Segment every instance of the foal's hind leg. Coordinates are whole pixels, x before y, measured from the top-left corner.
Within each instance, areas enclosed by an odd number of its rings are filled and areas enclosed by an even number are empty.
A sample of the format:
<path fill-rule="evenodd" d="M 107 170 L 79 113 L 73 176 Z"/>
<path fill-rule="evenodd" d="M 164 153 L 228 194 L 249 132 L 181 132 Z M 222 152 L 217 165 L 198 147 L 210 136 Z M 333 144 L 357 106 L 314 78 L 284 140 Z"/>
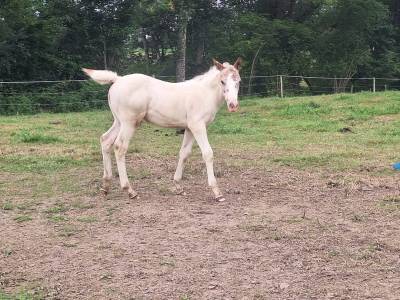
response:
<path fill-rule="evenodd" d="M 116 158 L 120 181 L 121 187 L 124 190 L 128 191 L 129 197 L 134 199 L 137 195 L 137 192 L 133 190 L 131 186 L 127 175 L 125 159 L 126 153 L 128 149 L 129 142 L 135 131 L 135 124 L 131 124 L 130 122 L 121 122 L 121 128 L 115 141 L 114 145 L 114 149 Z"/>
<path fill-rule="evenodd" d="M 185 130 L 183 141 L 179 154 L 179 158 L 176 170 L 174 177 L 174 180 L 177 192 L 179 194 L 183 192 L 183 189 L 180 187 L 179 182 L 181 181 L 185 162 L 189 156 L 191 152 L 194 140 L 194 138 L 192 132 L 188 129 Z"/>
<path fill-rule="evenodd" d="M 208 181 L 209 186 L 211 187 L 214 194 L 216 200 L 221 202 L 225 200 L 222 195 L 219 188 L 214 174 L 213 163 L 213 152 L 208 140 L 206 128 L 205 124 L 193 124 L 190 128 L 201 150 L 203 158 L 205 162 L 207 171 Z"/>
<path fill-rule="evenodd" d="M 100 140 L 102 152 L 103 160 L 104 173 L 103 174 L 103 181 L 101 191 L 106 194 L 109 192 L 110 185 L 112 177 L 112 170 L 111 149 L 118 134 L 120 127 L 119 122 L 115 119 L 113 124 L 109 130 L 101 136 Z"/>

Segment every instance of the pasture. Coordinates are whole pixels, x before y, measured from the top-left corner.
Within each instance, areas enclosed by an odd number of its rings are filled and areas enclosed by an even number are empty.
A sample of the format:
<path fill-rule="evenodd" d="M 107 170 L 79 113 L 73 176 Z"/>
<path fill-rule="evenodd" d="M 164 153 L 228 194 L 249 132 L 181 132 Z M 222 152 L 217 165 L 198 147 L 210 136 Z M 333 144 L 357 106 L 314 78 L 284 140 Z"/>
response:
<path fill-rule="evenodd" d="M 119 189 L 118 178 L 114 178 L 111 193 L 105 197 L 99 193 L 102 171 L 99 136 L 111 126 L 112 117 L 109 111 L 0 117 L 0 299 L 367 299 L 397 299 L 400 292 L 400 228 L 400 176 L 390 168 L 392 163 L 400 160 L 400 95 L 397 91 L 280 99 L 276 98 L 242 100 L 239 112 L 231 114 L 223 107 L 208 130 L 210 142 L 214 150 L 216 175 L 227 202 L 216 203 L 207 184 L 204 164 L 197 146 L 187 163 L 182 184 L 187 194 L 175 195 L 172 191 L 172 180 L 182 137 L 172 129 L 163 129 L 144 124 L 132 140 L 127 157 L 128 174 L 140 198 L 131 200 Z"/>

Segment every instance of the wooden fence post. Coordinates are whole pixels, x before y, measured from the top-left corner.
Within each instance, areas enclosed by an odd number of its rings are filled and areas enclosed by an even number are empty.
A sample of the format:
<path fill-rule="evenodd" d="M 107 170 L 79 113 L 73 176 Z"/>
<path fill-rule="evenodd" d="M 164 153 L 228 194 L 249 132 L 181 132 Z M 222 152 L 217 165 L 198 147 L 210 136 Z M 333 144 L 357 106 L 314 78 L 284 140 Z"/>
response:
<path fill-rule="evenodd" d="M 376 91 L 376 79 L 374 76 L 373 81 L 373 93 L 377 92 Z"/>

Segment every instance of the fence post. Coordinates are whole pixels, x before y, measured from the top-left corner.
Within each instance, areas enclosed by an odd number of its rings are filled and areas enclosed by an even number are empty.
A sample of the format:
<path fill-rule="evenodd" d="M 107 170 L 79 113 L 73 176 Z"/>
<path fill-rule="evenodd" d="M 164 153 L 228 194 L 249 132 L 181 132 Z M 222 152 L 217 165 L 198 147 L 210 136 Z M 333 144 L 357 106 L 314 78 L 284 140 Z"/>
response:
<path fill-rule="evenodd" d="M 377 92 L 376 91 L 376 79 L 377 78 L 373 77 L 373 93 Z"/>
<path fill-rule="evenodd" d="M 283 76 L 281 75 L 279 75 L 280 79 L 280 97 L 282 98 L 284 97 L 283 86 Z"/>

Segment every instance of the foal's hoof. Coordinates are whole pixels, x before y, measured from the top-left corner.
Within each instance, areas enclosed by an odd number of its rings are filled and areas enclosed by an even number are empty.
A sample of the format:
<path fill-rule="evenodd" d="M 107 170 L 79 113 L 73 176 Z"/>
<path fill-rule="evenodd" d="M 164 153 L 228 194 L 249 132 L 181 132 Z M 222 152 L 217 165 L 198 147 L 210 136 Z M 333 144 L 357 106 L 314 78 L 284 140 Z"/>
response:
<path fill-rule="evenodd" d="M 181 186 L 176 184 L 174 188 L 172 190 L 173 193 L 177 195 L 181 195 L 185 196 L 186 194 L 184 190 Z"/>
<path fill-rule="evenodd" d="M 216 197 L 215 196 L 215 200 L 218 202 L 224 202 L 226 199 L 221 195 Z"/>
<path fill-rule="evenodd" d="M 105 197 L 108 193 L 109 191 L 107 188 L 102 187 L 101 186 L 100 191 Z"/>
<path fill-rule="evenodd" d="M 135 191 L 131 191 L 133 192 L 129 192 L 128 195 L 130 199 L 133 199 L 137 197 L 138 195 L 139 194 Z"/>

